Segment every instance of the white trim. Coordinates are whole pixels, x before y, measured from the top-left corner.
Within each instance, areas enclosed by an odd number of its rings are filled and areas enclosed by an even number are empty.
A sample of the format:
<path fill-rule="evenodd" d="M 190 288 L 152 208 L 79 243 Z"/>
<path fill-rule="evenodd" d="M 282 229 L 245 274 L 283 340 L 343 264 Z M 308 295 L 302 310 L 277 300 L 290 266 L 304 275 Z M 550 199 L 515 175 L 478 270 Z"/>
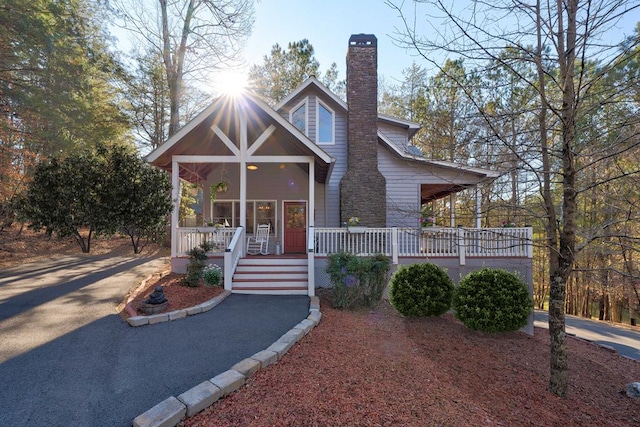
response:
<path fill-rule="evenodd" d="M 238 157 L 232 156 L 215 156 L 193 155 L 174 155 L 172 159 L 182 163 L 240 163 L 242 160 Z M 249 162 L 272 163 L 292 162 L 290 163 L 306 163 L 315 156 L 306 156 L 302 155 L 298 156 L 281 156 L 275 155 L 271 156 L 261 155 L 259 156 L 250 156 L 245 159 Z"/>
<path fill-rule="evenodd" d="M 280 241 L 281 243 L 282 253 L 285 254 L 285 248 L 284 233 L 285 225 L 286 217 L 285 219 L 286 212 L 284 208 L 285 203 L 304 203 L 306 212 L 305 225 L 305 232 L 308 238 L 309 216 L 309 201 L 305 199 L 281 199 L 281 218 L 282 224 L 281 228 L 282 238 Z M 307 244 L 305 238 L 305 252 Z M 308 178 L 312 181 L 314 179 Z"/>
<path fill-rule="evenodd" d="M 304 99 L 289 110 L 289 122 L 297 129 L 301 132 L 303 132 L 308 138 L 309 134 L 309 119 L 308 121 L 309 113 L 309 106 L 308 97 L 305 97 Z M 304 116 L 304 132 L 295 126 L 293 122 L 293 114 L 303 107 L 305 107 Z"/>
<path fill-rule="evenodd" d="M 257 96 L 247 93 L 247 97 L 295 137 L 316 156 L 327 164 L 333 164 L 336 160 L 318 146 L 288 121 L 281 116 Z"/>
<path fill-rule="evenodd" d="M 331 108 L 324 102 L 317 97 L 316 98 L 316 135 L 315 139 L 317 145 L 335 145 L 335 132 L 336 116 L 335 111 Z M 331 141 L 320 141 L 320 105 L 332 115 L 331 132 Z"/>
<path fill-rule="evenodd" d="M 321 91 L 339 105 L 346 111 L 347 109 L 347 104 L 341 99 L 331 91 L 314 76 L 311 76 L 305 80 L 305 81 L 286 97 L 277 104 L 274 108 L 275 110 L 279 110 L 285 105 L 305 90 L 309 86 L 313 84 Z"/>
<path fill-rule="evenodd" d="M 218 124 L 214 124 L 211 128 L 213 131 L 222 141 L 229 149 L 234 155 L 238 156 L 239 154 L 239 150 L 226 134 L 216 125 Z"/>
<path fill-rule="evenodd" d="M 146 156 L 146 159 L 150 164 L 156 160 L 170 148 L 184 137 L 218 108 L 220 104 L 224 105 L 229 96 L 222 96 L 213 102 L 193 119 L 176 132 L 176 133 L 164 143 Z"/>
<path fill-rule="evenodd" d="M 266 141 L 275 131 L 276 127 L 272 124 L 256 139 L 252 145 L 248 148 L 247 153 L 248 156 L 252 156 L 258 148 L 260 148 Z"/>
<path fill-rule="evenodd" d="M 172 194 L 173 208 L 171 216 L 171 257 L 174 258 L 177 256 L 177 236 L 174 230 L 178 227 L 179 219 L 179 209 L 181 193 L 180 190 L 179 167 L 178 161 L 174 159 L 172 163 L 171 175 L 172 179 Z"/>
<path fill-rule="evenodd" d="M 496 178 L 502 175 L 502 173 L 495 171 L 455 164 L 451 162 L 432 160 L 412 155 L 401 151 L 400 148 L 382 133 L 378 130 L 378 137 L 385 145 L 399 156 L 405 159 L 417 161 L 422 163 L 465 172 L 483 176 L 487 178 Z"/>

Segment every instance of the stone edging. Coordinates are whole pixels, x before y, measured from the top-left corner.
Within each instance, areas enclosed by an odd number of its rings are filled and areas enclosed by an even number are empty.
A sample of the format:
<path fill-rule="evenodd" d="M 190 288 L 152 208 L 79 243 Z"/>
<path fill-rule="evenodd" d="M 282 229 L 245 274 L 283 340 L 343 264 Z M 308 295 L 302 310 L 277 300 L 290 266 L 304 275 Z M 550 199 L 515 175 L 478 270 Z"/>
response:
<path fill-rule="evenodd" d="M 171 396 L 135 418 L 133 422 L 133 427 L 173 427 L 186 417 L 190 417 L 198 413 L 222 398 L 232 393 L 244 385 L 246 380 L 256 373 L 257 371 L 277 362 L 297 342 L 314 328 L 321 321 L 319 297 L 311 297 L 308 317 L 288 331 L 269 347 L 237 363 L 228 370 L 192 388 L 176 397 Z"/>
<path fill-rule="evenodd" d="M 130 317 L 126 320 L 130 326 L 135 327 L 171 321 L 206 312 L 210 310 L 224 300 L 224 299 L 232 293 L 226 289 L 219 295 L 207 301 L 192 307 L 184 309 L 176 310 L 170 312 L 144 316 L 143 315 Z"/>

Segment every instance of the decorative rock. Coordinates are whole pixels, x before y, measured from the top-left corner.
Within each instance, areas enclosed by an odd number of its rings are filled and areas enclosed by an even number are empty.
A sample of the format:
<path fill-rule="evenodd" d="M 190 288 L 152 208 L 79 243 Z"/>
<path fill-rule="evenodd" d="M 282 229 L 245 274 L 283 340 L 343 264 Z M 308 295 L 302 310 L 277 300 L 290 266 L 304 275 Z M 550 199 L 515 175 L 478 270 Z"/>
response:
<path fill-rule="evenodd" d="M 312 310 L 320 310 L 320 302 L 319 297 L 315 296 L 311 297 L 310 298 L 310 305 L 309 309 Z"/>
<path fill-rule="evenodd" d="M 176 425 L 185 417 L 186 411 L 186 406 L 175 397 L 171 396 L 153 407 L 144 413 L 135 418 L 133 422 L 133 427 L 172 427 Z"/>
<path fill-rule="evenodd" d="M 634 382 L 632 383 L 626 384 L 626 393 L 628 397 L 635 398 L 640 398 L 640 382 Z"/>

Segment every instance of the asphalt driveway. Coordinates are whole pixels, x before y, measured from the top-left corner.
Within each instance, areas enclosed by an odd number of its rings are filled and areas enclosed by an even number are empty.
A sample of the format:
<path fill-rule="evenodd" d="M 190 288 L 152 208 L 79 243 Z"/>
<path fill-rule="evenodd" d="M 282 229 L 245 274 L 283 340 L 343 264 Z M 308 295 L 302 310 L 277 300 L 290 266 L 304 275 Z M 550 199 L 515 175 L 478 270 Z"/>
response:
<path fill-rule="evenodd" d="M 157 269 L 163 260 L 137 257 L 66 257 L 0 271 L 0 426 L 129 426 L 135 417 L 170 396 L 175 396 L 226 370 L 239 361 L 266 348 L 308 315 L 309 298 L 305 296 L 271 296 L 231 295 L 211 311 L 175 321 L 131 329 L 115 312 L 115 306 L 134 283 Z"/>
<path fill-rule="evenodd" d="M 565 329 L 567 333 L 572 334 L 578 337 L 615 349 L 618 354 L 640 361 L 640 330 L 631 329 L 605 322 L 587 319 L 574 316 L 565 315 Z M 534 314 L 535 321 L 534 322 L 535 326 L 548 329 L 548 314 L 546 311 L 536 310 Z"/>

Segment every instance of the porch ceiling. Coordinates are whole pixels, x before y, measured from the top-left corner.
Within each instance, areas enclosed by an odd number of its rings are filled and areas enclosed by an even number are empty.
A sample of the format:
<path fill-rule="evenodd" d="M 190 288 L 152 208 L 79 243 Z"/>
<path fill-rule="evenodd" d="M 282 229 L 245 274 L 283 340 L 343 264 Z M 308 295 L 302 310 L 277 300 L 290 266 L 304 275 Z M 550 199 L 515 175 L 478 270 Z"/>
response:
<path fill-rule="evenodd" d="M 435 200 L 440 199 L 454 193 L 462 191 L 468 188 L 473 187 L 473 185 L 452 184 L 446 183 L 448 184 L 422 184 L 420 189 L 421 197 L 421 204 L 423 204 Z"/>

